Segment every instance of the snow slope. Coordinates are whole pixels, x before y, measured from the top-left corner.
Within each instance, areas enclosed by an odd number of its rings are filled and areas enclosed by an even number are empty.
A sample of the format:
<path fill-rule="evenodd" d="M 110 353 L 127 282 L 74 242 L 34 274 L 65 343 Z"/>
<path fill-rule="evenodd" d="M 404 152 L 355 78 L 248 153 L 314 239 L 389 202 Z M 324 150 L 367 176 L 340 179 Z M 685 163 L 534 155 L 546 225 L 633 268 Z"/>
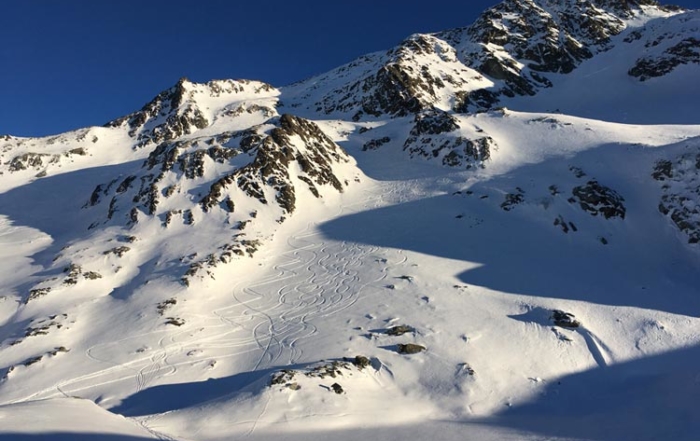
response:
<path fill-rule="evenodd" d="M 229 80 L 198 84 L 183 79 L 136 112 L 106 125 L 42 139 L 2 138 L 0 188 L 0 440 L 65 439 L 347 439 L 622 440 L 694 440 L 698 431 L 700 287 L 700 121 L 697 117 L 699 60 L 691 43 L 697 36 L 697 12 L 660 8 L 649 2 L 563 2 L 508 0 L 468 28 L 411 37 L 389 52 L 369 55 L 329 73 L 282 89 L 253 81 Z M 533 48 L 551 48 L 556 58 L 531 59 Z M 494 56 L 510 74 L 495 79 Z"/>

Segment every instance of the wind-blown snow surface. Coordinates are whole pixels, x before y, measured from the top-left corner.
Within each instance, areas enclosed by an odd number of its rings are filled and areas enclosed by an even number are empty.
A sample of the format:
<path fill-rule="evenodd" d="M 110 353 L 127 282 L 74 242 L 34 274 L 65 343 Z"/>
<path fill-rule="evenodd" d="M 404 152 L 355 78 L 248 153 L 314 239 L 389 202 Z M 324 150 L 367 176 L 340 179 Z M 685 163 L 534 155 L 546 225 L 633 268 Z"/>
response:
<path fill-rule="evenodd" d="M 450 105 L 399 115 L 352 119 L 352 113 L 321 115 L 297 103 L 305 86 L 312 102 L 347 83 L 344 75 L 327 75 L 281 90 L 256 82 L 221 81 L 200 85 L 183 81 L 135 113 L 102 128 L 92 128 L 43 139 L 4 138 L 0 189 L 0 440 L 72 439 L 109 440 L 339 439 L 620 440 L 695 440 L 700 429 L 700 333 L 698 178 L 700 174 L 698 65 L 683 65 L 667 75 L 640 82 L 627 74 L 634 60 L 627 48 L 659 35 L 694 35 L 697 14 L 660 14 L 629 17 L 628 29 L 613 39 L 612 49 L 592 58 L 533 97 L 502 98 L 509 107 L 476 114 L 450 112 Z M 574 314 L 579 327 L 556 326 L 553 310 Z M 653 97 L 660 112 L 634 104 L 634 96 Z M 347 74 L 354 80 L 369 75 L 369 68 Z M 431 65 L 434 76 L 448 71 Z"/>

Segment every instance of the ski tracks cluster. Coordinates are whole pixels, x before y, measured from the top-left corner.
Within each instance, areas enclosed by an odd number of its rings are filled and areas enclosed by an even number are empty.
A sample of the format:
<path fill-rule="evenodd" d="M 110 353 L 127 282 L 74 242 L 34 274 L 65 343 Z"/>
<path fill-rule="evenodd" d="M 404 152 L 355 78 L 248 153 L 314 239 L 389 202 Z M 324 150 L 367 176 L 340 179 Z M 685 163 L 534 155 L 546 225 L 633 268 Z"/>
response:
<path fill-rule="evenodd" d="M 242 279 L 231 291 L 231 302 L 225 306 L 189 315 L 188 326 L 174 332 L 171 328 L 159 329 L 92 346 L 85 351 L 85 357 L 103 368 L 67 379 L 53 387 L 38 391 L 18 401 L 62 395 L 69 396 L 79 395 L 119 382 L 131 381 L 136 393 L 159 383 L 165 377 L 177 374 L 179 369 L 196 365 L 212 367 L 221 359 L 238 358 L 236 365 L 239 370 L 253 370 L 299 362 L 304 356 L 304 341 L 318 334 L 317 322 L 342 313 L 356 304 L 367 287 L 386 278 L 386 266 L 365 267 L 376 261 L 377 247 L 354 243 L 328 240 L 319 231 L 316 224 L 312 222 L 288 237 L 286 251 L 275 259 L 274 264 L 262 277 Z M 382 205 L 385 194 L 374 192 L 358 204 L 374 207 Z M 143 342 L 153 341 L 157 337 L 157 345 L 143 346 Z"/>

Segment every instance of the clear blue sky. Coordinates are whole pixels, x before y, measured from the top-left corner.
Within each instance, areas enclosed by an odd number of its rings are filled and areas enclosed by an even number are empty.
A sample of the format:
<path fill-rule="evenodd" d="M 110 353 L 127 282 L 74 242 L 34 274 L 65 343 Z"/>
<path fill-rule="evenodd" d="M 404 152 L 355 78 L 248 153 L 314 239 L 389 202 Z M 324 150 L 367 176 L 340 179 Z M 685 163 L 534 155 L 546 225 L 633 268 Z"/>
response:
<path fill-rule="evenodd" d="M 333 68 L 365 53 L 389 48 L 414 32 L 432 32 L 470 24 L 480 12 L 499 0 L 195 0 L 6 0 L 0 7 L 0 133 L 21 136 L 43 136 L 92 125 L 98 125 L 138 109 L 159 92 L 171 86 L 182 76 L 201 82 L 219 78 L 242 78 L 257 79 L 281 86 Z M 694 8 L 700 0 L 682 0 L 675 3 Z"/>

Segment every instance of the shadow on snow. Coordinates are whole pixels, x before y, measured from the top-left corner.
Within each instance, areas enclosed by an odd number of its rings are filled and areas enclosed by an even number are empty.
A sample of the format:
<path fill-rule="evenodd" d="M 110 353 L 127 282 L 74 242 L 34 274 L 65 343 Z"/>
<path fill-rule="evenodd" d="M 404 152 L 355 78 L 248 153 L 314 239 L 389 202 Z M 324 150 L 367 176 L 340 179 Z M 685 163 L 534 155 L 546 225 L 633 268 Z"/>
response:
<path fill-rule="evenodd" d="M 496 417 L 482 421 L 487 425 L 500 428 L 507 427 L 521 431 L 559 437 L 600 441 L 641 441 L 664 440 L 687 441 L 695 440 L 700 432 L 700 412 L 696 404 L 700 398 L 700 345 L 567 376 L 539 383 L 535 398 L 528 402 L 508 408 Z"/>
<path fill-rule="evenodd" d="M 439 257 L 475 263 L 481 265 L 457 275 L 462 282 L 508 293 L 592 302 L 606 305 L 638 307 L 695 316 L 700 312 L 700 277 L 698 252 L 684 243 L 685 239 L 657 209 L 660 196 L 659 184 L 650 178 L 650 165 L 658 149 L 627 152 L 631 147 L 610 147 L 566 158 L 555 158 L 539 164 L 522 167 L 509 174 L 476 184 L 471 188 L 472 194 L 447 194 L 353 214 L 327 222 L 319 228 L 330 239 L 405 250 Z M 600 179 L 624 196 L 627 212 L 625 219 L 607 219 L 584 212 L 577 204 L 568 202 L 572 188 L 592 179 Z M 523 186 L 525 201 L 506 211 L 501 208 L 507 192 L 515 192 L 516 186 Z M 596 162 L 598 175 L 576 178 L 569 170 L 569 164 L 588 164 Z M 623 161 L 628 170 L 642 169 L 643 178 L 634 182 L 614 169 Z M 578 227 L 565 233 L 554 222 L 560 215 Z M 548 185 L 559 185 L 562 194 L 551 195 Z"/>

